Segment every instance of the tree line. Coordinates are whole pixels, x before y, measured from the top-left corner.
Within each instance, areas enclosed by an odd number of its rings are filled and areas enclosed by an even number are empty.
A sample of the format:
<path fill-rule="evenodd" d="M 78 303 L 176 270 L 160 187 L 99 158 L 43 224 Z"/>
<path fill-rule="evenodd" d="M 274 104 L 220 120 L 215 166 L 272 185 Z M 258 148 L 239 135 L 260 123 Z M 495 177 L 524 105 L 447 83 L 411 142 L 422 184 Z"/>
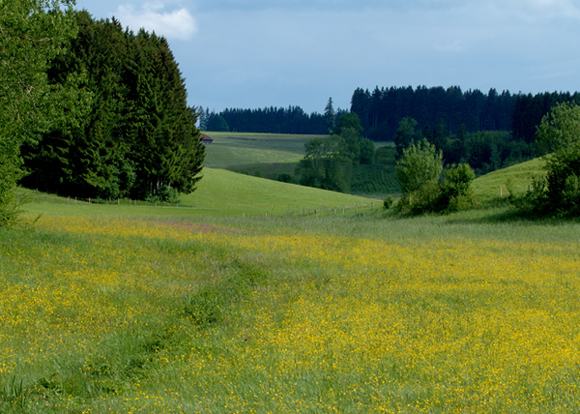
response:
<path fill-rule="evenodd" d="M 485 130 L 511 130 L 513 108 L 518 98 L 507 90 L 498 95 L 496 90 L 491 88 L 487 95 L 476 89 L 463 92 L 460 87 L 456 86 L 445 89 L 441 87 L 399 87 L 381 88 L 377 86 L 372 93 L 361 88 L 357 88 L 353 94 L 351 102 L 351 111 L 357 114 L 361 120 L 364 135 L 375 141 L 389 141 L 393 139 L 401 119 L 408 117 L 416 120 L 420 129 L 428 126 L 435 127 L 443 120 L 446 126 L 448 134 L 454 134 L 464 125 L 469 132 L 473 132 Z"/>
<path fill-rule="evenodd" d="M 220 131 L 266 133 L 293 134 L 325 134 L 329 133 L 325 115 L 315 112 L 308 114 L 300 106 L 289 106 L 288 108 L 272 107 L 267 107 L 255 109 L 248 109 L 230 108 L 217 113 L 208 109 L 201 108 L 200 115 L 200 129 L 210 131 Z"/>
<path fill-rule="evenodd" d="M 63 123 L 51 125 L 34 139 L 22 145 L 22 155 L 27 174 L 22 180 L 23 184 L 30 187 L 87 197 L 113 198 L 124 197 L 167 200 L 176 198 L 178 192 L 189 193 L 195 189 L 205 152 L 200 140 L 200 131 L 196 128 L 197 114 L 187 106 L 185 84 L 166 39 L 147 32 L 142 29 L 137 33 L 124 29 L 117 19 L 96 20 L 86 11 L 74 12 L 73 22 L 77 35 L 67 40 L 65 53 L 61 53 L 50 60 L 46 73 L 48 85 L 64 89 L 73 81 L 78 96 L 60 103 L 66 111 L 72 107 L 80 108 L 81 116 L 70 116 Z"/>

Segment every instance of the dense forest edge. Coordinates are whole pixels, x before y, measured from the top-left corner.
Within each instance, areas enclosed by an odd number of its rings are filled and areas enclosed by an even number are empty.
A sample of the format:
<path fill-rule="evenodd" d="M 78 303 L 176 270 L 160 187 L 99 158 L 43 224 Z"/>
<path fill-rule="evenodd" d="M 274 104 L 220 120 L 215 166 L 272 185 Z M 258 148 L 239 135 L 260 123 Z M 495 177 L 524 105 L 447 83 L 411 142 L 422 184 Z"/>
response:
<path fill-rule="evenodd" d="M 115 19 L 96 20 L 86 11 L 75 11 L 71 1 L 29 1 L 10 0 L 0 3 L 0 27 L 3 33 L 0 48 L 3 84 L 0 96 L 0 153 L 2 173 L 0 177 L 0 202 L 6 222 L 16 216 L 13 190 L 16 183 L 36 189 L 87 198 L 118 198 L 129 197 L 152 200 L 171 201 L 181 193 L 191 193 L 196 188 L 205 153 L 197 123 L 197 112 L 187 105 L 185 83 L 166 39 L 141 29 L 137 34 L 125 28 Z"/>

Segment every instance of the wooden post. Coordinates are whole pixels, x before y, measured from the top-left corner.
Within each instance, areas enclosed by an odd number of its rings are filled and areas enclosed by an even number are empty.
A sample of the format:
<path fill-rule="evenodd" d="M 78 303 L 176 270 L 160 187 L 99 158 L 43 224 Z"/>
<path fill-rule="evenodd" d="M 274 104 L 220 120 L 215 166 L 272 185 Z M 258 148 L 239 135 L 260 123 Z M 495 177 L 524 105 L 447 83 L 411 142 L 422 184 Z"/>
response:
<path fill-rule="evenodd" d="M 88 200 L 89 204 L 91 204 L 91 200 L 90 196 Z"/>
<path fill-rule="evenodd" d="M 315 213 L 315 217 L 317 217 L 317 211 L 315 208 L 314 213 Z"/>
<path fill-rule="evenodd" d="M 499 194 L 501 199 L 503 196 L 503 189 L 501 185 L 500 187 L 500 193 Z"/>

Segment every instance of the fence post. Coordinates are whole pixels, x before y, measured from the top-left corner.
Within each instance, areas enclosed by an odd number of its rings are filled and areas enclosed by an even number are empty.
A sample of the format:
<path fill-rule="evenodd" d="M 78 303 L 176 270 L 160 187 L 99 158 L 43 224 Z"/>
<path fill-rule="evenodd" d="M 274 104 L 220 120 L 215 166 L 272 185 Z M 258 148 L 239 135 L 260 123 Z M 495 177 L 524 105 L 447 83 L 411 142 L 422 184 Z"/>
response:
<path fill-rule="evenodd" d="M 500 188 L 500 195 L 499 193 L 500 197 L 501 199 L 503 196 L 503 190 L 502 192 L 503 189 L 501 185 Z"/>

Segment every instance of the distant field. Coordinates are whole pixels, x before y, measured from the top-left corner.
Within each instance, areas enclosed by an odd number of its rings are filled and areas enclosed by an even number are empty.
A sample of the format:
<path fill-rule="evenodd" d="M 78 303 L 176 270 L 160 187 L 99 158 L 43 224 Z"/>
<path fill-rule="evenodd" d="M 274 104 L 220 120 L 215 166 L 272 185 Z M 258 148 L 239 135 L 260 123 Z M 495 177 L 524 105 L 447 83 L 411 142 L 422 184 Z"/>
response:
<path fill-rule="evenodd" d="M 245 165 L 281 163 L 297 163 L 304 155 L 304 144 L 315 137 L 315 135 L 258 134 L 254 133 L 212 132 L 203 132 L 215 140 L 212 144 L 207 145 L 207 155 L 204 165 L 208 167 L 229 169 L 234 168 L 241 168 Z"/>

